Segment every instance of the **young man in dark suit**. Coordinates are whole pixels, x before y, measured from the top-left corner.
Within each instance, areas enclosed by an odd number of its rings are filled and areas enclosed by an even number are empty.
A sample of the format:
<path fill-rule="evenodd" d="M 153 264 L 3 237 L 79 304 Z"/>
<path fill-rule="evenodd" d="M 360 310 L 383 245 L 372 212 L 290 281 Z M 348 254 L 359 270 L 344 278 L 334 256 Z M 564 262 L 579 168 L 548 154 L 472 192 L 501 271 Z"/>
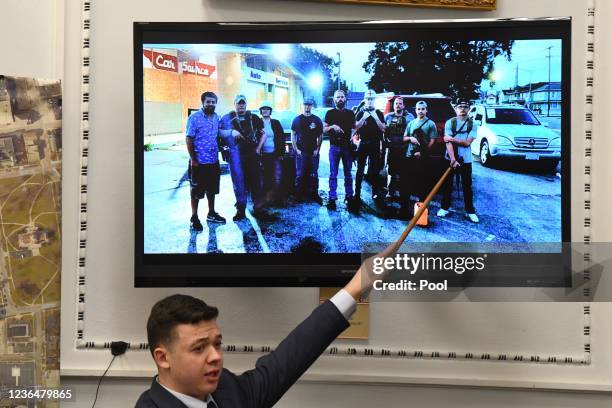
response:
<path fill-rule="evenodd" d="M 362 265 L 349 283 L 329 300 L 320 305 L 279 344 L 275 351 L 258 359 L 255 368 L 238 375 L 223 368 L 222 334 L 216 321 L 218 310 L 198 299 L 185 295 L 173 295 L 162 300 L 153 306 L 147 325 L 149 347 L 158 369 L 158 375 L 153 379 L 151 388 L 142 394 L 136 404 L 136 408 L 240 408 L 244 407 L 261 408 L 272 407 L 312 364 L 338 335 L 349 326 L 348 320 L 356 308 L 356 301 L 372 288 L 372 274 Z M 392 245 L 376 256 L 391 256 L 397 250 L 397 246 Z"/>

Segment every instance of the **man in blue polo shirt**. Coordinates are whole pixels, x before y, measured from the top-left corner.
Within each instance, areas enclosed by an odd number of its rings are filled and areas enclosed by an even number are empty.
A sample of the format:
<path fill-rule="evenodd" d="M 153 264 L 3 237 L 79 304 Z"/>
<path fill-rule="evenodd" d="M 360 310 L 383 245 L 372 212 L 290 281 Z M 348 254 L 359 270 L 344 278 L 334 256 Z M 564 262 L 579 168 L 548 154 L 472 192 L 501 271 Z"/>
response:
<path fill-rule="evenodd" d="M 220 173 L 220 167 L 218 157 L 218 145 L 217 138 L 219 134 L 219 118 L 215 111 L 217 96 L 212 92 L 204 92 L 201 96 L 202 108 L 189 116 L 186 126 L 186 143 L 190 158 L 188 172 L 191 188 L 191 207 L 192 211 L 191 226 L 195 231 L 202 231 L 203 227 L 198 217 L 198 201 L 206 196 L 208 201 L 208 212 L 207 221 L 217 223 L 225 223 L 226 220 L 215 211 L 215 195 L 219 193 Z"/>

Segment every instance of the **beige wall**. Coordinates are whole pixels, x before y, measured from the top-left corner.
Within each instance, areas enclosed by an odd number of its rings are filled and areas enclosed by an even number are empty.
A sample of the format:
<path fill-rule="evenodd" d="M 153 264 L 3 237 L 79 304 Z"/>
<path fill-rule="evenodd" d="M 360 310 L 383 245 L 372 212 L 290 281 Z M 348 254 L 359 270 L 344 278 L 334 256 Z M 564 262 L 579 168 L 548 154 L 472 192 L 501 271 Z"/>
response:
<path fill-rule="evenodd" d="M 145 68 L 143 76 L 144 80 L 144 98 L 145 102 L 156 102 L 166 104 L 170 107 L 179 104 L 181 107 L 181 128 L 177 130 L 180 132 L 184 131 L 187 117 L 188 108 L 199 108 L 201 105 L 201 94 L 206 91 L 217 92 L 217 80 L 212 78 L 189 74 L 181 74 L 174 72 L 160 70 L 152 68 Z"/>
<path fill-rule="evenodd" d="M 219 84 L 219 93 L 218 112 L 227 112 L 234 109 L 233 101 L 235 96 L 241 92 L 241 77 L 242 59 L 239 53 L 222 53 L 217 58 L 217 72 L 218 78 L 221 78 Z"/>

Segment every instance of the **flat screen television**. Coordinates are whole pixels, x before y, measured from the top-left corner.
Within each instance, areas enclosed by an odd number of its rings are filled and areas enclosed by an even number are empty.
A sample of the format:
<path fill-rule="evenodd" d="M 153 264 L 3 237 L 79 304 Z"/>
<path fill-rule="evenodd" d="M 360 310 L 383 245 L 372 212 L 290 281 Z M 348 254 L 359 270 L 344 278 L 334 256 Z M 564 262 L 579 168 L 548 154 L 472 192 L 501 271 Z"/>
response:
<path fill-rule="evenodd" d="M 463 170 L 452 175 L 445 194 L 438 194 L 430 205 L 426 226 L 415 227 L 406 243 L 461 243 L 481 243 L 511 264 L 513 259 L 543 256 L 553 267 L 539 272 L 514 270 L 483 278 L 482 286 L 567 286 L 568 280 L 561 243 L 570 241 L 570 105 L 571 19 L 518 19 L 472 21 L 225 23 L 134 23 L 135 217 L 135 286 L 338 286 L 344 284 L 360 263 L 364 244 L 394 242 L 406 226 L 412 207 L 449 165 L 450 154 L 443 139 L 453 125 L 456 136 L 473 139 L 470 145 L 451 143 Z M 405 141 L 403 128 L 407 123 L 413 131 L 425 120 L 409 123 L 426 106 L 429 132 L 412 133 L 423 145 Z M 453 124 L 458 100 L 467 105 L 468 129 Z M 551 251 L 515 249 L 541 243 L 560 245 Z M 214 114 L 202 104 L 211 98 L 216 102 Z M 209 197 L 214 197 L 214 214 L 209 211 Z M 200 225 L 191 218 L 195 204 Z M 271 110 L 271 121 L 261 119 Z"/>

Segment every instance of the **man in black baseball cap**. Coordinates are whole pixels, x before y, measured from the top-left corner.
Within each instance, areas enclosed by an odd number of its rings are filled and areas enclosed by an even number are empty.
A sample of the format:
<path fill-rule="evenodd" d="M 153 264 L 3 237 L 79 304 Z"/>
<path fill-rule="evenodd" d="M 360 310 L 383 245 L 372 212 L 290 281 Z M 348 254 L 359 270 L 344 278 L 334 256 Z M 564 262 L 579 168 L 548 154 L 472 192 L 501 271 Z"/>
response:
<path fill-rule="evenodd" d="M 454 105 L 455 109 L 462 107 L 466 109 L 469 109 L 471 105 L 471 103 L 466 99 L 460 98 L 456 99 L 456 100 Z"/>
<path fill-rule="evenodd" d="M 319 153 L 322 141 L 323 123 L 321 119 L 312 113 L 312 108 L 314 104 L 314 98 L 306 96 L 303 102 L 303 113 L 294 118 L 291 128 L 292 132 L 291 138 L 293 147 L 296 154 L 296 174 L 295 185 L 298 201 L 306 201 L 311 200 L 321 205 L 322 201 L 318 192 L 318 179 Z"/>

